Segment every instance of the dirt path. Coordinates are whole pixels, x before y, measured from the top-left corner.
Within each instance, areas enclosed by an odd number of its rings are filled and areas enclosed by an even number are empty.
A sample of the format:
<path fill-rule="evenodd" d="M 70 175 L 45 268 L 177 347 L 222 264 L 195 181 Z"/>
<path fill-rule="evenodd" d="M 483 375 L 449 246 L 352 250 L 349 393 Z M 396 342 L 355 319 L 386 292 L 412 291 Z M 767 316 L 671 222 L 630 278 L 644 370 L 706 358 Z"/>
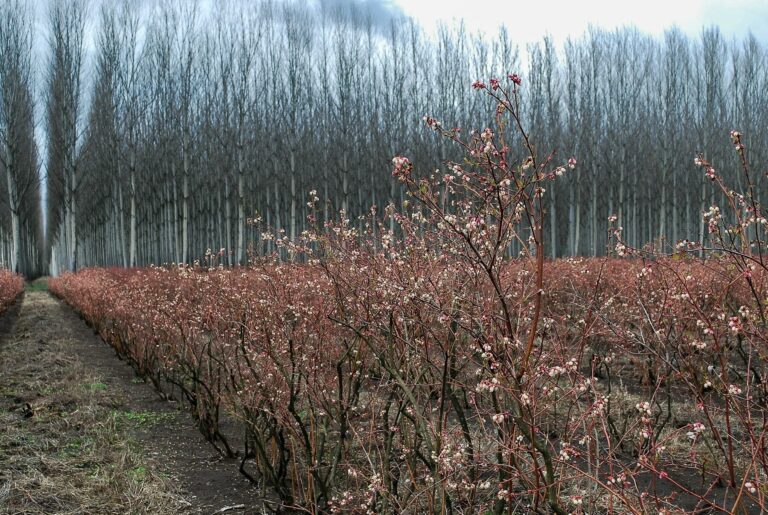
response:
<path fill-rule="evenodd" d="M 180 411 L 175 403 L 161 400 L 151 386 L 138 380 L 130 367 L 118 359 L 110 347 L 101 341 L 71 309 L 45 291 L 27 291 L 22 302 L 15 305 L 0 319 L 0 513 L 26 514 L 187 513 L 260 513 L 257 492 L 239 475 L 236 461 L 221 459 L 196 430 L 190 416 Z"/>

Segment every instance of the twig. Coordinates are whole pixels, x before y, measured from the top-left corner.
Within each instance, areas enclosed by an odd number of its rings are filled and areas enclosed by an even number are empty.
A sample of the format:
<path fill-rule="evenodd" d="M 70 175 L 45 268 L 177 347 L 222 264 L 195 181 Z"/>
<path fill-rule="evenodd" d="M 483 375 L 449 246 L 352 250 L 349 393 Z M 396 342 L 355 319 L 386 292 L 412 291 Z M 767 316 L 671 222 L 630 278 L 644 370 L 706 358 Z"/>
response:
<path fill-rule="evenodd" d="M 237 504 L 239 505 L 226 506 L 222 508 L 215 512 L 215 514 L 225 513 L 225 512 L 237 510 L 241 510 L 245 509 L 246 505 L 244 504 Z"/>

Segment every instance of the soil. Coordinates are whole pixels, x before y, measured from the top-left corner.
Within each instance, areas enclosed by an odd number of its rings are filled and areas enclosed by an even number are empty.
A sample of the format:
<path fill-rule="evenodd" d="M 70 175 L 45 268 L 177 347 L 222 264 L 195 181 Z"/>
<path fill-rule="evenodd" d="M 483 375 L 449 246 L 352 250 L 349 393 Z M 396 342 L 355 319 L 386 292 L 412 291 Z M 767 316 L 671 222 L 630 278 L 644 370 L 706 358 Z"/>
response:
<path fill-rule="evenodd" d="M 239 472 L 237 459 L 224 459 L 202 438 L 189 414 L 181 410 L 178 403 L 162 399 L 151 385 L 139 380 L 130 366 L 124 362 L 67 306 L 46 291 L 31 288 L 0 319 L 0 426 L 7 424 L 10 429 L 0 440 L 0 513 L 263 513 L 258 492 Z M 101 481 L 97 489 L 88 481 Z M 111 471 L 109 480 L 105 480 L 105 470 Z M 76 485 L 71 484 L 74 477 L 79 477 Z"/>

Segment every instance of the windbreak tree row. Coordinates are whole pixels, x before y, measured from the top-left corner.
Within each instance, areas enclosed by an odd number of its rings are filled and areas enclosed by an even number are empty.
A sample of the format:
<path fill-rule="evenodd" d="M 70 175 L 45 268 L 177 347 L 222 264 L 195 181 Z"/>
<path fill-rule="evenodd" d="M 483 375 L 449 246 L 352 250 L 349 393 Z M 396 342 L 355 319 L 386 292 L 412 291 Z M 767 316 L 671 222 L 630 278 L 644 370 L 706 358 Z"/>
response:
<path fill-rule="evenodd" d="M 28 276 L 36 276 L 44 271 L 46 262 L 43 241 L 39 159 L 35 136 L 35 88 L 32 69 L 34 29 L 34 19 L 26 4 L 18 0 L 10 0 L 0 5 L 0 266 Z"/>
<path fill-rule="evenodd" d="M 657 39 L 629 27 L 610 31 L 595 28 L 558 46 L 549 38 L 520 50 L 511 31 L 482 36 L 469 33 L 463 26 L 442 27 L 431 37 L 410 19 L 382 22 L 360 8 L 298 2 L 226 2 L 210 13 L 191 2 L 138 3 L 106 2 L 101 10 L 86 14 L 79 2 L 58 3 L 53 11 L 48 104 L 49 232 L 54 271 L 88 265 L 127 266 L 204 260 L 209 248 L 225 264 L 245 264 L 251 243 L 257 251 L 272 252 L 275 238 L 294 239 L 308 228 L 306 197 L 312 189 L 319 200 L 318 223 L 333 221 L 341 210 L 360 227 L 373 206 L 380 217 L 388 205 L 402 206 L 404 189 L 390 177 L 390 158 L 406 153 L 417 167 L 436 169 L 458 154 L 424 127 L 422 117 L 439 115 L 445 127 L 483 130 L 492 120 L 481 115 L 469 84 L 500 70 L 522 70 L 524 120 L 541 148 L 554 149 L 559 157 L 578 155 L 580 170 L 548 188 L 544 201 L 549 215 L 545 230 L 548 256 L 601 255 L 608 241 L 608 215 L 616 214 L 628 242 L 635 246 L 709 237 L 699 214 L 721 195 L 712 184 L 700 181 L 691 156 L 700 151 L 719 169 L 734 170 L 735 158 L 727 149 L 727 129 L 741 129 L 756 170 L 767 165 L 768 137 L 760 124 L 768 117 L 766 47 L 752 36 L 729 43 L 716 28 L 706 28 L 694 39 L 673 28 Z M 86 23 L 96 36 L 93 53 L 84 54 L 82 38 Z M 87 63 L 89 81 L 81 80 Z M 523 250 L 513 241 L 510 252 Z"/>

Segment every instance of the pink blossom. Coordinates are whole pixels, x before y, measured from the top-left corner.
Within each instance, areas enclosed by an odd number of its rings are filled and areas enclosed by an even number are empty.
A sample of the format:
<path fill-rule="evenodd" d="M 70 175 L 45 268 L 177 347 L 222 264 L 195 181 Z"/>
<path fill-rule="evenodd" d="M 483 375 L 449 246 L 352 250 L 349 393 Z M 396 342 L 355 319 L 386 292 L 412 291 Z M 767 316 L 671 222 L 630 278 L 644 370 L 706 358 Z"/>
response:
<path fill-rule="evenodd" d="M 392 176 L 404 181 L 407 176 L 412 172 L 413 166 L 409 159 L 407 157 L 395 156 L 392 161 L 394 167 L 392 172 Z"/>

